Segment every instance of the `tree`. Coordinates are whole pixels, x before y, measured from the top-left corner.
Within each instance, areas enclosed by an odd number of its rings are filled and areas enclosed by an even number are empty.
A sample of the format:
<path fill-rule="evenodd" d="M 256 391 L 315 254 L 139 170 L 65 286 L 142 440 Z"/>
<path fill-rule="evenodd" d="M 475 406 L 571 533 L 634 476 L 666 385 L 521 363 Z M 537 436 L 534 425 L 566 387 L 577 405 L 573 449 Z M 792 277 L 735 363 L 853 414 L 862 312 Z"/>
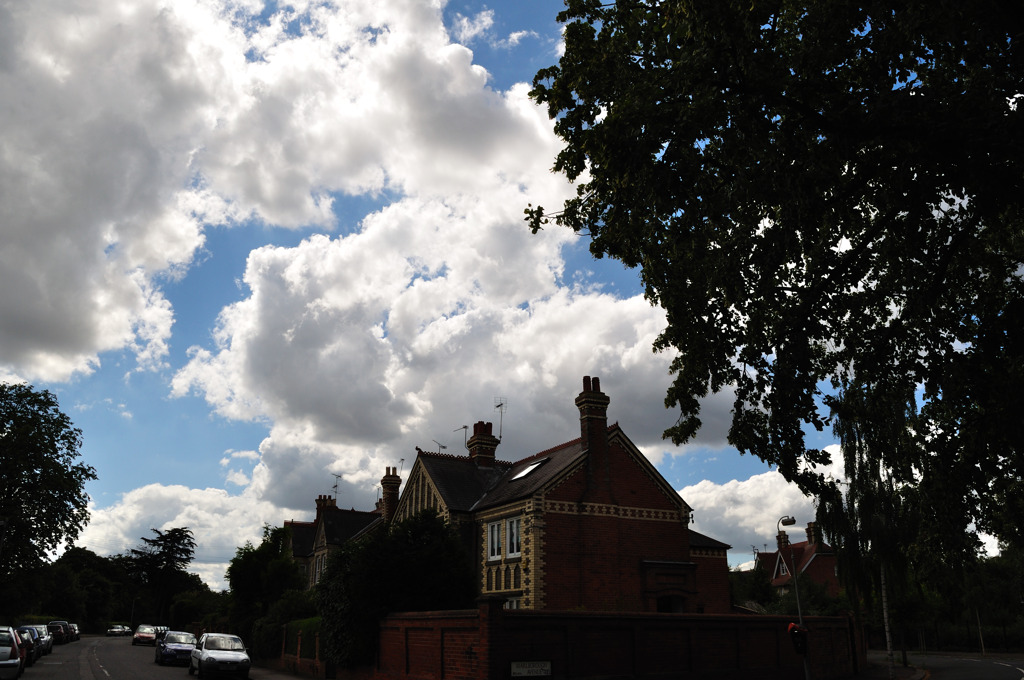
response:
<path fill-rule="evenodd" d="M 47 390 L 37 391 L 30 385 L 1 383 L 0 388 L 0 518 L 7 522 L 0 537 L 0 573 L 36 567 L 45 562 L 48 554 L 58 549 L 60 545 L 73 543 L 89 519 L 88 500 L 83 484 L 97 478 L 94 468 L 79 461 L 82 433 L 60 409 L 56 397 Z"/>
<path fill-rule="evenodd" d="M 829 454 L 805 445 L 805 429 L 828 426 L 833 395 L 851 386 L 890 383 L 923 391 L 919 437 L 942 432 L 959 456 L 943 471 L 969 483 L 978 525 L 1009 532 L 1020 525 L 976 509 L 1021 497 L 1022 435 L 1004 436 L 992 423 L 1020 412 L 1024 369 L 1024 103 L 1024 15 L 1007 3 L 914 2 L 910 4 L 725 0 L 644 1 L 567 0 L 564 55 L 557 65 L 538 72 L 531 95 L 546 106 L 565 145 L 553 168 L 577 183 L 576 194 L 552 215 L 531 205 L 526 216 L 535 231 L 549 220 L 590 236 L 592 253 L 639 267 L 648 300 L 665 308 L 668 323 L 655 348 L 676 350 L 665 406 L 680 408 L 679 421 L 664 434 L 679 444 L 699 429 L 700 399 L 710 392 L 736 391 L 730 442 L 744 452 L 752 452 L 810 492 L 827 485 L 809 464 L 826 463 Z M 984 381 L 1001 371 L 998 395 Z M 884 467 L 900 465 L 885 454 Z"/>
<path fill-rule="evenodd" d="M 194 556 L 196 544 L 191 530 L 187 527 L 179 527 L 164 531 L 152 528 L 155 538 L 142 537 L 143 547 L 130 549 L 128 562 L 137 581 L 149 590 L 156 604 L 156 614 L 162 621 L 169 613 L 170 602 L 173 594 L 186 591 L 196 586 L 197 578 L 185 571 Z"/>
<path fill-rule="evenodd" d="M 475 590 L 472 563 L 454 529 L 432 511 L 427 510 L 356 542 L 349 542 L 329 555 L 327 567 L 316 590 L 317 606 L 322 618 L 322 642 L 328 656 L 343 666 L 350 667 L 371 662 L 374 657 L 379 619 L 390 612 L 454 609 L 472 606 Z"/>
<path fill-rule="evenodd" d="M 289 548 L 290 528 L 264 525 L 261 544 L 255 547 L 249 542 L 236 550 L 235 556 L 230 562 L 225 576 L 230 586 L 232 608 L 232 626 L 246 635 L 251 631 L 256 620 L 267 615 L 271 607 L 283 598 L 288 591 L 301 590 L 305 584 L 301 571 L 293 559 Z"/>

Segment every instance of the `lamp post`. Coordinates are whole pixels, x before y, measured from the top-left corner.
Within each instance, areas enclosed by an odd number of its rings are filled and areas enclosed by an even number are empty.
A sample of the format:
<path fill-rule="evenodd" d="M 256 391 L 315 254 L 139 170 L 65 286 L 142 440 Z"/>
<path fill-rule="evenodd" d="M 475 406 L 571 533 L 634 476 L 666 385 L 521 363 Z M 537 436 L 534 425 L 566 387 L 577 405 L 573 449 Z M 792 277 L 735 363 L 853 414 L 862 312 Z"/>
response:
<path fill-rule="evenodd" d="M 790 560 L 792 567 L 790 571 L 794 585 L 796 599 L 798 612 L 798 621 L 801 628 L 803 628 L 803 622 L 802 611 L 799 592 L 798 577 L 792 543 L 788 541 L 790 549 Z M 787 515 L 780 518 L 777 523 L 777 534 L 781 534 L 781 526 L 792 526 L 796 524 L 796 519 L 792 516 Z M 803 656 L 803 662 L 806 680 L 811 680 L 809 665 L 806 653 Z M 782 547 L 780 544 L 779 549 L 780 556 L 785 564 L 784 556 L 782 553 Z"/>
<path fill-rule="evenodd" d="M 790 554 L 792 567 L 791 572 L 794 585 L 797 604 L 799 624 L 802 626 L 803 622 L 797 575 L 795 560 L 791 542 L 790 544 Z M 791 516 L 784 516 L 777 522 L 777 533 L 781 533 L 781 526 L 794 526 L 797 520 Z"/>

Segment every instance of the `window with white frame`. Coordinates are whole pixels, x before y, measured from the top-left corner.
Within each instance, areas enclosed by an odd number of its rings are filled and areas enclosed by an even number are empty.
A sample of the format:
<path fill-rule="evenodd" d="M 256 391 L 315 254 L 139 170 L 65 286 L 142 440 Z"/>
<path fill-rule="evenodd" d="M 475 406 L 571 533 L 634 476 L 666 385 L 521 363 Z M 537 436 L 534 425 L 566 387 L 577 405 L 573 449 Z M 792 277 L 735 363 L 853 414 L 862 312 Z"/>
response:
<path fill-rule="evenodd" d="M 500 559 L 502 555 L 501 542 L 501 522 L 495 522 L 487 525 L 488 560 L 496 560 Z"/>
<path fill-rule="evenodd" d="M 506 524 L 507 552 L 507 557 L 519 557 L 521 554 L 521 518 L 516 518 L 508 519 Z"/>

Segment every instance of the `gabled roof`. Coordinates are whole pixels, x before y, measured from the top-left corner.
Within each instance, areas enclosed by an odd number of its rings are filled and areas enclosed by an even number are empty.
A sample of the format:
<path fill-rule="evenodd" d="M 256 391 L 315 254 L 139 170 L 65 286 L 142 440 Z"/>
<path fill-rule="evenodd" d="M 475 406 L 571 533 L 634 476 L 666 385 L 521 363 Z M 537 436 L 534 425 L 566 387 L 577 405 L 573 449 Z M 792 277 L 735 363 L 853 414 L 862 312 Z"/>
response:
<path fill-rule="evenodd" d="M 492 465 L 479 465 L 470 458 L 430 452 L 419 451 L 418 460 L 433 483 L 449 511 L 468 512 L 482 495 L 502 478 L 512 464 L 504 461 L 494 460 Z"/>
<path fill-rule="evenodd" d="M 815 558 L 821 556 L 833 557 L 836 552 L 828 545 L 819 541 L 810 544 L 806 541 L 791 544 L 784 550 L 780 560 L 779 551 L 758 553 L 758 559 L 769 574 L 772 585 L 777 587 L 787 585 L 792 579 L 792 568 L 795 561 L 797 573 L 803 573 Z M 780 563 L 781 559 L 785 562 L 787 573 L 781 574 Z"/>
<path fill-rule="evenodd" d="M 479 465 L 469 457 L 420 451 L 417 459 L 437 489 L 449 510 L 466 512 L 487 509 L 515 501 L 533 495 L 584 461 L 587 452 L 582 448 L 582 438 L 577 438 L 514 462 L 495 460 L 493 465 Z M 616 423 L 607 427 L 609 440 L 615 439 L 642 464 L 651 468 L 653 478 L 662 488 L 667 497 L 687 511 L 692 510 L 679 495 L 657 472 Z M 708 541 L 717 543 L 714 539 L 703 537 Z"/>
<path fill-rule="evenodd" d="M 695 548 L 706 549 L 729 550 L 732 546 L 724 543 L 695 531 L 691 529 L 689 531 L 691 549 Z"/>
<path fill-rule="evenodd" d="M 284 523 L 289 527 L 291 531 L 292 553 L 294 557 L 307 557 L 313 553 L 316 530 L 315 522 L 298 522 L 292 521 Z"/>
<path fill-rule="evenodd" d="M 327 545 L 341 545 L 360 532 L 380 517 L 379 513 L 371 511 L 346 510 L 333 507 L 324 508 L 320 517 Z"/>
<path fill-rule="evenodd" d="M 500 479 L 483 493 L 473 506 L 471 510 L 479 510 L 499 505 L 530 496 L 564 473 L 582 460 L 584 456 L 580 438 L 576 439 L 523 459 L 512 464 Z"/>

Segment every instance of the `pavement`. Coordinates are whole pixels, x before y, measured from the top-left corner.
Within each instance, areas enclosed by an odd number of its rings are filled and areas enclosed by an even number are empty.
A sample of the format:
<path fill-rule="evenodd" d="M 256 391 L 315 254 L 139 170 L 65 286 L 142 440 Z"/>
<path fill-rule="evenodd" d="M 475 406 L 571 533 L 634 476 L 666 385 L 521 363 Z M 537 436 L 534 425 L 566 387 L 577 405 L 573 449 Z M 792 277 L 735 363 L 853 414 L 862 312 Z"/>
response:
<path fill-rule="evenodd" d="M 292 680 L 303 679 L 308 680 L 308 676 L 302 676 L 282 671 L 261 667 L 255 665 L 251 667 L 249 677 L 253 680 Z"/>
<path fill-rule="evenodd" d="M 890 680 L 889 672 L 886 655 L 884 651 L 869 650 L 867 654 L 868 658 L 868 665 L 856 678 L 856 680 Z M 305 680 L 303 676 L 257 666 L 253 666 L 250 672 L 251 680 Z M 930 676 L 927 671 L 918 669 L 912 666 L 905 667 L 901 665 L 899 656 L 897 653 L 891 679 L 896 680 L 928 680 Z"/>
<path fill-rule="evenodd" d="M 903 666 L 899 653 L 894 654 L 894 662 L 891 677 L 886 651 L 870 650 L 867 653 L 867 666 L 862 673 L 857 676 L 858 679 L 871 680 L 919 680 L 927 680 L 930 676 L 929 671 L 917 669 L 913 666 Z"/>

